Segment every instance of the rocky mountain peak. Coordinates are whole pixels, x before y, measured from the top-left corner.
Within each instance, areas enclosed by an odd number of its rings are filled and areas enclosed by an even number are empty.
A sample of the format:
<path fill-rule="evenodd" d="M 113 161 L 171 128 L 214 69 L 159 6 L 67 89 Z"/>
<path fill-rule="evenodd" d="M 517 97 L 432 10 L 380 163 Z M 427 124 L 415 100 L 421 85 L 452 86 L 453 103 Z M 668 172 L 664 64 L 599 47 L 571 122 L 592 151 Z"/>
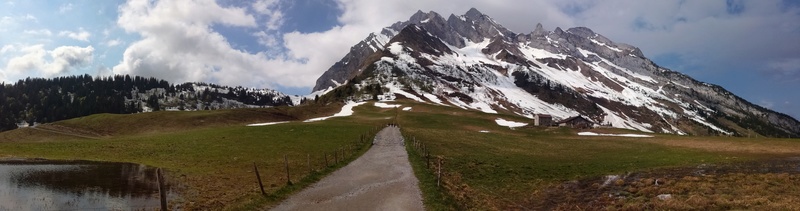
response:
<path fill-rule="evenodd" d="M 559 36 L 563 35 L 564 33 L 564 32 L 560 27 L 556 27 L 556 29 L 554 31 L 555 34 Z"/>
<path fill-rule="evenodd" d="M 800 136 L 800 122 L 788 116 L 757 106 L 738 97 L 720 87 L 697 81 L 685 75 L 658 66 L 634 46 L 615 42 L 587 27 L 577 27 L 564 30 L 558 26 L 551 33 L 538 23 L 530 34 L 517 34 L 507 29 L 488 16 L 473 8 L 460 16 L 452 14 L 446 19 L 434 12 L 417 11 L 408 21 L 398 22 L 356 44 L 344 58 L 335 64 L 318 79 L 315 91 L 342 85 L 353 92 L 351 98 L 358 98 L 368 95 L 372 99 L 394 99 L 399 96 L 418 101 L 494 113 L 502 111 L 532 118 L 533 114 L 549 114 L 558 119 L 581 115 L 605 125 L 649 132 L 712 135 L 739 135 L 756 132 L 768 136 Z M 368 90 L 359 91 L 359 87 L 372 87 Z"/>
<path fill-rule="evenodd" d="M 473 7 L 468 10 L 464 16 L 467 18 L 474 20 L 479 20 L 477 19 L 483 18 L 484 14 L 479 11 L 475 8 Z"/>
<path fill-rule="evenodd" d="M 436 19 L 441 20 L 442 23 L 444 20 L 439 14 L 433 11 L 426 13 L 420 10 L 413 15 L 412 15 L 407 23 L 401 25 L 406 25 L 409 23 L 422 23 L 430 21 Z"/>
<path fill-rule="evenodd" d="M 548 32 L 544 30 L 542 24 L 538 22 L 535 28 L 531 33 L 531 36 L 534 37 L 542 37 L 546 35 L 547 33 Z"/>
<path fill-rule="evenodd" d="M 436 37 L 433 36 L 421 27 L 415 24 L 412 24 L 407 26 L 387 43 L 387 45 L 394 45 L 396 43 L 404 48 L 408 48 L 411 52 L 412 55 L 426 54 L 430 55 L 439 56 L 446 54 L 452 53 L 449 47 Z M 396 51 L 401 49 L 393 49 Z"/>
<path fill-rule="evenodd" d="M 588 38 L 596 36 L 597 34 L 590 29 L 586 27 L 575 27 L 567 30 L 568 33 L 574 34 L 579 36 Z"/>

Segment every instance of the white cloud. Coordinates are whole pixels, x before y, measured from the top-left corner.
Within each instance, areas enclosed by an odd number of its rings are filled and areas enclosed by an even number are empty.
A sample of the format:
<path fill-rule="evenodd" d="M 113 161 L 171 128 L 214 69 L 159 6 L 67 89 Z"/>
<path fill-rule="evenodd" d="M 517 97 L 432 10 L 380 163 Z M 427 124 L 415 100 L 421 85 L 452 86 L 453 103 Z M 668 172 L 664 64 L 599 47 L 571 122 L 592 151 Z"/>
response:
<path fill-rule="evenodd" d="M 267 20 L 265 26 L 267 30 L 278 30 L 281 25 L 282 25 L 284 21 L 283 17 L 283 13 L 280 9 L 278 3 L 280 2 L 277 0 L 260 0 L 253 2 L 252 7 L 257 13 L 263 15 L 267 16 Z"/>
<path fill-rule="evenodd" d="M 6 54 L 7 52 L 11 52 L 16 51 L 16 49 L 14 45 L 8 44 L 6 45 L 5 45 L 1 48 L 0 49 L 0 55 Z"/>
<path fill-rule="evenodd" d="M 251 34 L 257 38 L 257 42 L 262 45 L 266 47 L 274 47 L 280 44 L 274 34 L 269 34 L 263 31 L 259 31 Z"/>
<path fill-rule="evenodd" d="M 103 65 L 100 65 L 96 70 L 95 76 L 112 76 L 114 75 L 113 70 Z"/>
<path fill-rule="evenodd" d="M 10 25 L 14 23 L 14 19 L 12 17 L 8 16 L 2 16 L 4 17 L 0 17 L 0 26 Z"/>
<path fill-rule="evenodd" d="M 72 46 L 61 46 L 49 51 L 45 50 L 43 45 L 26 46 L 18 51 L 24 54 L 17 57 L 11 58 L 8 62 L 4 72 L 5 74 L 20 75 L 40 75 L 46 77 L 50 77 L 69 74 L 70 70 L 77 68 L 84 67 L 92 63 L 94 48 L 91 46 L 84 47 Z"/>
<path fill-rule="evenodd" d="M 154 76 L 177 82 L 186 81 L 208 81 L 231 85 L 247 85 L 264 84 L 268 81 L 278 82 L 278 80 L 265 80 L 277 77 L 275 73 L 267 70 L 282 66 L 281 62 L 270 62 L 263 53 L 251 54 L 233 48 L 222 35 L 212 30 L 210 26 L 214 24 L 221 24 L 233 27 L 245 27 L 252 28 L 257 26 L 254 17 L 246 13 L 246 9 L 233 7 L 223 7 L 210 0 L 178 1 L 166 1 L 152 2 L 144 0 L 132 0 L 120 7 L 118 25 L 126 31 L 140 34 L 144 39 L 132 43 L 125 51 L 122 62 L 113 68 L 114 74 L 128 74 Z"/>
<path fill-rule="evenodd" d="M 54 49 L 50 54 L 53 60 L 53 61 L 47 65 L 51 65 L 44 68 L 46 75 L 57 75 L 66 73 L 70 68 L 77 67 L 84 67 L 92 63 L 93 59 L 93 55 L 94 49 L 91 45 L 83 48 L 75 46 L 62 46 Z"/>
<path fill-rule="evenodd" d="M 91 35 L 92 34 L 82 28 L 78 28 L 80 29 L 76 32 L 70 31 L 63 31 L 59 32 L 59 36 L 65 36 L 70 38 L 73 39 L 86 42 L 89 42 L 89 38 Z"/>
<path fill-rule="evenodd" d="M 10 59 L 5 69 L 10 73 L 15 74 L 20 74 L 24 72 L 31 71 L 35 71 L 39 69 L 44 66 L 44 58 L 46 54 L 46 50 L 44 49 L 43 45 L 39 44 L 41 45 L 28 46 L 21 49 L 20 50 L 24 55 L 16 57 Z"/>
<path fill-rule="evenodd" d="M 111 47 L 117 46 L 123 44 L 125 44 L 123 43 L 125 42 L 120 39 L 115 39 L 113 40 L 108 40 L 105 44 L 106 46 Z"/>
<path fill-rule="evenodd" d="M 62 4 L 59 8 L 59 13 L 62 13 L 63 14 L 72 10 L 73 8 L 73 7 L 72 3 L 68 3 L 66 4 Z"/>
<path fill-rule="evenodd" d="M 38 18 L 37 18 L 34 16 L 30 14 L 25 14 L 27 15 L 22 19 L 31 21 L 36 22 L 38 22 Z"/>
<path fill-rule="evenodd" d="M 40 29 L 38 30 L 24 30 L 23 32 L 24 34 L 40 36 L 52 36 L 52 32 L 50 30 L 46 29 Z"/>
<path fill-rule="evenodd" d="M 26 21 L 35 22 L 33 23 L 38 23 L 38 19 L 34 16 L 30 14 L 25 14 L 27 15 L 13 16 L 4 16 L 0 17 L 0 32 L 13 31 L 15 31 L 14 27 L 15 29 Z"/>

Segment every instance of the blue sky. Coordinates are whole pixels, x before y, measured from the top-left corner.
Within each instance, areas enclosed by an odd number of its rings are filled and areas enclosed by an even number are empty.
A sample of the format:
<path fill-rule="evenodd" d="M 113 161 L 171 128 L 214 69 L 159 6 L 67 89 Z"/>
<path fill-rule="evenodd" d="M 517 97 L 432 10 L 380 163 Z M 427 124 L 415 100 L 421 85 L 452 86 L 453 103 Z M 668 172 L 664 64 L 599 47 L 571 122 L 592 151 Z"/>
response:
<path fill-rule="evenodd" d="M 347 52 L 349 48 L 369 34 L 395 22 L 408 19 L 416 10 L 435 11 L 443 15 L 464 13 L 473 6 L 517 33 L 529 33 L 538 22 L 548 29 L 586 26 L 616 42 L 628 43 L 641 48 L 646 55 L 660 65 L 689 75 L 701 81 L 717 84 L 752 102 L 800 118 L 800 1 L 780 0 L 743 1 L 739 0 L 693 1 L 672 0 L 658 1 L 616 0 L 412 0 L 261 0 L 251 1 L 229 0 L 107 0 L 49 1 L 39 0 L 0 0 L 0 79 L 7 83 L 28 77 L 51 77 L 79 74 L 101 75 L 128 74 L 159 77 L 173 82 L 202 81 L 226 85 L 276 89 L 292 94 L 308 94 L 318 76 Z"/>

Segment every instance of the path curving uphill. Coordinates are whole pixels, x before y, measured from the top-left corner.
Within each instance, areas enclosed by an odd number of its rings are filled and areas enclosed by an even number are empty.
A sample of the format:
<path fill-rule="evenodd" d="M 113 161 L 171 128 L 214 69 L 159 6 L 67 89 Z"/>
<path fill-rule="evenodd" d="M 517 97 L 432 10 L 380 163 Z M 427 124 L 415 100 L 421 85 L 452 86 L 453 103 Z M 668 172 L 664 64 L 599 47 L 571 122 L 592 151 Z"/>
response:
<path fill-rule="evenodd" d="M 390 126 L 385 128 L 378 133 L 373 141 L 374 145 L 363 155 L 344 167 L 297 194 L 292 196 L 272 210 L 424 210 L 421 194 L 417 179 L 413 173 L 399 128 Z"/>

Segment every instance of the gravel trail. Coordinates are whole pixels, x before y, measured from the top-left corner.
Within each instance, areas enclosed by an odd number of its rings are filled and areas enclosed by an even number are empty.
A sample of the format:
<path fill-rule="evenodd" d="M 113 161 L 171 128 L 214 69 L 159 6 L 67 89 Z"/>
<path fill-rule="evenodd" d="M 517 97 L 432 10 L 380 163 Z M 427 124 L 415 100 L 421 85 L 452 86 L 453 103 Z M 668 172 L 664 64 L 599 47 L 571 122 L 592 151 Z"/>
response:
<path fill-rule="evenodd" d="M 344 167 L 338 170 L 297 194 L 292 196 L 272 210 L 424 210 L 421 194 L 417 179 L 414 175 L 408 159 L 408 155 L 403 144 L 403 139 L 398 127 L 389 127 L 385 128 L 378 133 L 373 141 L 374 145 L 363 155 Z"/>

